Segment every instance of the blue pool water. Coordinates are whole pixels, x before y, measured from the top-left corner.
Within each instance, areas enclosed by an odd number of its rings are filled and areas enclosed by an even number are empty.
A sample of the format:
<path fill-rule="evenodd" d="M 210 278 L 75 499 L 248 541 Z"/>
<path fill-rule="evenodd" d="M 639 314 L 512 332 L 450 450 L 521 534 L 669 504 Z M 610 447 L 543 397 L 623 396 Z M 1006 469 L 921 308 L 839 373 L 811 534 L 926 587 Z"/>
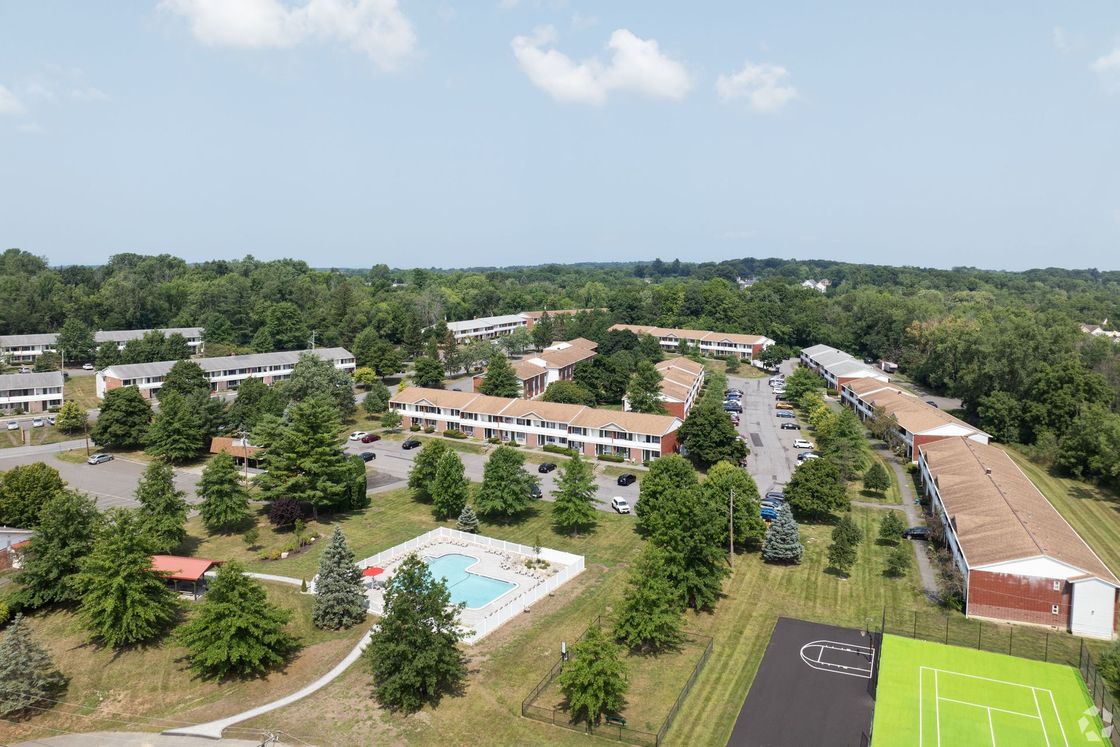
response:
<path fill-rule="evenodd" d="M 449 588 L 452 603 L 464 603 L 467 608 L 474 609 L 483 607 L 506 592 L 516 587 L 515 584 L 469 572 L 465 569 L 479 562 L 477 558 L 454 553 L 426 560 L 432 576 L 443 578 Z"/>

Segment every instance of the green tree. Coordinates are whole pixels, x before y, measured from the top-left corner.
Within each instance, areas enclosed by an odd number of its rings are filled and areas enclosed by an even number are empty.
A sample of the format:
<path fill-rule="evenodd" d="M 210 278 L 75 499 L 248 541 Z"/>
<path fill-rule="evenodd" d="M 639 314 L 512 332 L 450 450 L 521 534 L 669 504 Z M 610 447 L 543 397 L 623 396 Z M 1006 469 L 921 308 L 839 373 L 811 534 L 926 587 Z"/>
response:
<path fill-rule="evenodd" d="M 830 566 L 846 576 L 850 574 L 851 569 L 855 563 L 857 555 L 857 550 L 855 545 L 843 536 L 837 539 L 834 539 L 828 550 L 828 561 Z"/>
<path fill-rule="evenodd" d="M 402 420 L 402 416 L 396 410 L 388 409 L 382 416 L 379 422 L 381 427 L 392 430 L 400 427 Z"/>
<path fill-rule="evenodd" d="M 903 577 L 907 575 L 911 567 L 912 550 L 905 544 L 900 543 L 890 550 L 887 557 L 885 574 L 892 577 Z"/>
<path fill-rule="evenodd" d="M 315 596 L 312 608 L 312 622 L 317 628 L 335 630 L 351 627 L 366 620 L 368 601 L 363 588 L 361 572 L 355 563 L 354 554 L 350 548 L 340 527 L 336 526 L 320 559 L 318 573 L 315 583 Z"/>
<path fill-rule="evenodd" d="M 426 502 L 432 502 L 435 494 L 434 489 L 435 481 L 441 458 L 451 450 L 447 442 L 439 439 L 431 439 L 424 443 L 417 454 L 409 471 L 408 486 L 415 491 L 414 495 L 419 500 Z"/>
<path fill-rule="evenodd" d="M 135 495 L 140 504 L 138 515 L 155 552 L 169 552 L 181 544 L 186 537 L 185 525 L 188 507 L 184 499 L 185 493 L 176 489 L 174 482 L 174 471 L 170 465 L 160 460 L 149 463 L 138 483 Z"/>
<path fill-rule="evenodd" d="M 862 531 L 856 524 L 849 514 L 844 514 L 837 522 L 833 528 L 831 536 L 834 541 L 842 541 L 856 547 L 863 539 Z"/>
<path fill-rule="evenodd" d="M 249 437 L 249 441 L 256 446 L 266 450 L 271 448 L 280 441 L 288 425 L 283 418 L 277 415 L 265 414 L 260 417 L 254 425 Z"/>
<path fill-rule="evenodd" d="M 730 419 L 723 410 L 718 400 L 712 397 L 703 397 L 692 409 L 678 431 L 681 444 L 686 448 L 690 459 L 700 467 L 705 468 L 722 461 L 728 461 L 736 464 L 746 456 L 746 449 Z"/>
<path fill-rule="evenodd" d="M 463 532 L 477 534 L 479 530 L 479 522 L 472 507 L 468 504 L 463 507 L 457 520 L 456 529 Z"/>
<path fill-rule="evenodd" d="M 787 398 L 791 401 L 798 402 L 805 394 L 819 391 L 823 386 L 823 381 L 819 376 L 807 368 L 799 367 L 786 377 L 784 386 Z"/>
<path fill-rule="evenodd" d="M 302 402 L 318 395 L 324 396 L 333 402 L 341 419 L 353 415 L 356 409 L 352 378 L 347 371 L 335 367 L 333 362 L 310 353 L 300 354 L 299 360 L 293 368 L 291 376 L 285 384 L 285 392 L 292 402 Z"/>
<path fill-rule="evenodd" d="M 699 487 L 695 483 L 679 491 L 659 507 L 649 535 L 649 543 L 664 549 L 670 581 L 681 591 L 688 605 L 698 610 L 712 609 L 721 592 L 721 581 L 728 572 L 725 550 L 718 542 L 726 515 L 702 497 Z"/>
<path fill-rule="evenodd" d="M 187 397 L 173 390 L 165 393 L 161 392 L 160 407 L 146 434 L 147 452 L 173 463 L 180 463 L 198 457 L 206 444 L 206 435 L 203 423 L 198 410 Z"/>
<path fill-rule="evenodd" d="M 885 542 L 896 543 L 901 539 L 906 527 L 904 523 L 896 511 L 888 511 L 880 522 L 879 529 L 879 539 Z"/>
<path fill-rule="evenodd" d="M 241 480 L 241 476 L 232 456 L 224 452 L 216 455 L 203 470 L 198 487 L 198 493 L 201 499 L 199 510 L 204 524 L 210 532 L 227 530 L 249 519 L 249 495 Z"/>
<path fill-rule="evenodd" d="M 550 383 L 547 387 L 542 397 L 543 401 L 549 402 L 592 406 L 596 404 L 594 395 L 586 389 L 573 381 L 560 380 Z"/>
<path fill-rule="evenodd" d="M 204 677 L 218 679 L 259 676 L 284 663 L 289 655 L 298 647 L 296 641 L 284 630 L 292 613 L 269 602 L 263 584 L 245 575 L 243 565 L 231 559 L 220 566 L 214 579 L 210 582 L 202 603 L 189 622 L 178 630 L 175 636 L 176 641 L 188 650 L 187 658 L 191 669 Z"/>
<path fill-rule="evenodd" d="M 369 385 L 369 390 L 363 399 L 362 404 L 363 410 L 368 414 L 382 413 L 387 410 L 390 397 L 390 393 L 385 384 L 380 381 L 375 381 Z"/>
<path fill-rule="evenodd" d="M 101 403 L 99 415 L 89 435 L 95 443 L 104 447 L 118 449 L 137 449 L 143 446 L 152 416 L 150 404 L 140 393 L 137 387 L 129 386 L 108 390 Z"/>
<path fill-rule="evenodd" d="M 35 609 L 49 605 L 77 602 L 84 592 L 76 583 L 76 576 L 82 559 L 90 552 L 101 518 L 94 501 L 87 496 L 73 491 L 63 491 L 50 498 L 42 507 L 37 531 L 31 538 L 22 555 L 22 566 L 16 577 L 19 588 L 17 599 L 22 608 Z"/>
<path fill-rule="evenodd" d="M 42 518 L 42 509 L 49 501 L 63 492 L 66 487 L 58 471 L 42 462 L 37 462 L 27 465 L 17 465 L 7 472 L 0 474 L 0 525 L 29 529 L 37 528 Z"/>
<path fill-rule="evenodd" d="M 64 356 L 69 363 L 92 361 L 95 353 L 96 347 L 92 330 L 77 317 L 69 317 L 63 324 L 57 336 L 56 347 Z"/>
<path fill-rule="evenodd" d="M 636 365 L 628 386 L 626 397 L 630 410 L 641 413 L 665 414 L 667 412 L 661 398 L 661 388 L 662 377 L 660 372 L 649 361 L 641 360 Z"/>
<path fill-rule="evenodd" d="M 491 521 L 511 518 L 525 511 L 529 506 L 532 499 L 531 490 L 535 482 L 534 478 L 523 469 L 524 456 L 513 447 L 500 446 L 490 455 L 484 468 L 483 481 L 475 497 L 475 505 L 477 513 L 484 518 Z"/>
<path fill-rule="evenodd" d="M 63 363 L 61 356 L 57 353 L 48 351 L 42 353 L 36 357 L 33 367 L 35 372 L 47 372 L 60 371 Z"/>
<path fill-rule="evenodd" d="M 789 505 L 801 517 L 809 520 L 824 521 L 837 512 L 845 510 L 850 506 L 845 488 L 838 469 L 829 461 L 823 459 L 807 460 L 796 468 L 784 491 Z"/>
<path fill-rule="evenodd" d="M 489 360 L 485 374 L 478 389 L 480 393 L 491 396 L 514 398 L 519 397 L 521 393 L 521 387 L 516 374 L 508 359 L 499 350 L 495 349 Z"/>
<path fill-rule="evenodd" d="M 304 315 L 294 303 L 289 302 L 271 303 L 266 309 L 264 324 L 261 328 L 267 341 L 267 347 L 256 348 L 261 351 L 277 350 L 282 351 L 306 348 L 310 337 L 310 331 L 303 321 Z M 259 341 L 254 337 L 254 346 Z"/>
<path fill-rule="evenodd" d="M 664 519 L 665 509 L 673 503 L 677 494 L 694 489 L 698 484 L 695 470 L 684 457 L 676 454 L 670 454 L 653 461 L 648 472 L 640 483 L 639 498 L 635 511 L 639 529 L 647 534 L 652 534 Z"/>
<path fill-rule="evenodd" d="M 592 529 L 597 525 L 597 516 L 594 502 L 597 492 L 597 488 L 591 466 L 579 456 L 579 452 L 560 467 L 552 510 L 552 521 L 558 531 L 574 535 L 581 531 Z"/>
<path fill-rule="evenodd" d="M 533 344 L 537 349 L 542 350 L 552 344 L 555 338 L 554 325 L 551 315 L 545 310 L 530 331 Z"/>
<path fill-rule="evenodd" d="M 460 605 L 451 605 L 449 592 L 443 579 L 433 578 L 425 562 L 413 554 L 404 559 L 386 586 L 384 612 L 364 653 L 372 672 L 376 697 L 384 708 L 409 712 L 417 711 L 426 703 L 436 703 L 444 693 L 460 689 L 467 676 L 466 660 L 459 647 L 463 632 L 459 623 Z"/>
<path fill-rule="evenodd" d="M 367 389 L 375 382 L 380 381 L 373 369 L 368 367 L 358 367 L 352 374 L 353 383 L 357 386 L 363 389 Z"/>
<path fill-rule="evenodd" d="M 56 427 L 64 433 L 71 434 L 84 431 L 87 425 L 88 419 L 87 413 L 73 400 L 67 400 L 63 404 L 59 411 L 56 423 Z"/>
<path fill-rule="evenodd" d="M 161 409 L 164 398 L 167 394 L 174 392 L 186 398 L 198 395 L 210 396 L 211 386 L 203 370 L 197 363 L 187 360 L 177 360 L 164 378 L 160 391 Z"/>
<path fill-rule="evenodd" d="M 160 575 L 152 570 L 151 557 L 154 548 L 138 513 L 124 509 L 109 509 L 105 526 L 96 537 L 90 554 L 83 560 L 76 584 L 82 591 L 79 614 L 83 627 L 97 640 L 108 646 L 116 648 L 151 640 L 163 634 L 178 617 L 179 611 L 175 594 Z"/>
<path fill-rule="evenodd" d="M 627 668 L 621 656 L 621 650 L 597 624 L 593 624 L 581 640 L 572 646 L 570 658 L 557 678 L 560 688 L 566 699 L 568 712 L 572 721 L 584 720 L 589 724 L 598 724 L 602 715 L 616 713 L 623 707 L 629 684 Z"/>
<path fill-rule="evenodd" d="M 100 370 L 125 362 L 122 353 L 118 347 L 117 343 L 111 341 L 103 343 L 97 347 L 95 355 L 95 367 Z"/>
<path fill-rule="evenodd" d="M 844 480 L 852 480 L 859 476 L 863 471 L 867 456 L 867 445 L 863 427 L 857 415 L 850 409 L 844 408 L 838 411 L 833 411 L 833 415 L 826 424 L 817 429 L 818 443 L 822 456 L 836 466 Z"/>
<path fill-rule="evenodd" d="M 415 360 L 412 380 L 415 386 L 421 387 L 442 389 L 444 373 L 443 368 L 439 361 L 429 357 L 420 357 Z"/>
<path fill-rule="evenodd" d="M 800 564 L 804 550 L 800 539 L 799 528 L 787 504 L 782 504 L 776 517 L 767 531 L 762 550 L 762 558 L 769 562 Z"/>
<path fill-rule="evenodd" d="M 46 649 L 34 640 L 21 614 L 17 614 L 0 643 L 0 684 L 0 718 L 8 720 L 34 715 L 52 707 L 56 696 L 66 687 L 67 681 L 54 663 Z"/>
<path fill-rule="evenodd" d="M 872 463 L 864 475 L 863 482 L 864 489 L 870 492 L 882 494 L 891 487 L 891 482 L 890 478 L 882 462 L 876 459 Z"/>
<path fill-rule="evenodd" d="M 683 640 L 683 615 L 685 601 L 681 590 L 672 583 L 664 550 L 654 545 L 647 545 L 639 555 L 628 578 L 628 585 L 616 617 L 613 637 L 631 650 L 643 653 L 658 653 L 676 647 Z"/>
<path fill-rule="evenodd" d="M 231 428 L 241 431 L 252 431 L 265 415 L 278 417 L 282 416 L 288 400 L 283 392 L 283 385 L 268 386 L 261 378 L 249 377 L 239 384 L 236 397 L 227 414 L 227 420 Z"/>
<path fill-rule="evenodd" d="M 445 520 L 458 517 L 466 506 L 470 495 L 470 484 L 465 475 L 464 466 L 458 455 L 448 447 L 439 458 L 434 477 L 430 485 L 433 510 L 437 520 Z"/>
<path fill-rule="evenodd" d="M 722 517 L 719 545 L 722 549 L 729 546 L 728 532 L 731 528 L 728 518 L 729 507 L 733 508 L 734 544 L 738 549 L 757 548 L 765 537 L 766 526 L 761 517 L 760 496 L 754 480 L 747 471 L 729 462 L 720 462 L 709 469 L 707 477 L 701 484 L 702 495 Z"/>
<path fill-rule="evenodd" d="M 736 356 L 732 356 L 727 359 L 726 366 L 726 372 L 730 374 L 736 373 L 740 370 L 741 364 L 740 359 Z"/>
<path fill-rule="evenodd" d="M 1007 392 L 995 391 L 982 398 L 979 402 L 978 411 L 981 426 L 998 441 L 1005 443 L 1019 443 L 1023 441 L 1023 408 L 1020 398 Z"/>

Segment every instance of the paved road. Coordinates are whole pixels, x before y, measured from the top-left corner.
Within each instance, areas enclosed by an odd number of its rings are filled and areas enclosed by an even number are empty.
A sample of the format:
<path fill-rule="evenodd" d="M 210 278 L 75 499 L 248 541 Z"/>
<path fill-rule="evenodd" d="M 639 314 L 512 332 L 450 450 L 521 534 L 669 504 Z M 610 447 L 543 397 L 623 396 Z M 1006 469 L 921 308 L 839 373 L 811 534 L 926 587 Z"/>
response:
<path fill-rule="evenodd" d="M 925 518 L 916 499 L 911 478 L 893 456 L 888 456 L 887 460 L 895 474 L 899 485 L 902 502 L 902 507 L 907 514 L 908 526 L 917 526 L 926 524 Z M 935 601 L 940 598 L 940 591 L 933 565 L 929 558 L 929 550 L 928 543 L 924 541 L 913 541 L 920 579 L 928 598 Z M 876 443 L 874 448 L 886 450 L 885 444 Z"/>

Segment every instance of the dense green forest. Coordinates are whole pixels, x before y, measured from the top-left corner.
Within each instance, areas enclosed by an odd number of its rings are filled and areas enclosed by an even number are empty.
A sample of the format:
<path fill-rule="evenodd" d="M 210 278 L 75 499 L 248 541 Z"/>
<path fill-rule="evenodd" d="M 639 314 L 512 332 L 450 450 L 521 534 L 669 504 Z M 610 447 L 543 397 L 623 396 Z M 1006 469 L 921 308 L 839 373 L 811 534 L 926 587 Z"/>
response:
<path fill-rule="evenodd" d="M 535 309 L 588 308 L 604 310 L 575 319 L 557 333 L 603 338 L 612 321 L 765 334 L 789 350 L 818 343 L 834 345 L 857 355 L 895 360 L 917 382 L 963 400 L 965 414 L 1004 441 L 1028 444 L 1036 457 L 1076 475 L 1113 482 L 1120 478 L 1120 346 L 1080 332 L 1079 324 L 1120 318 L 1120 272 L 1050 269 L 1006 273 L 959 267 L 951 270 L 749 258 L 713 263 L 664 262 L 562 265 L 461 270 L 395 270 L 382 263 L 366 269 L 315 269 L 300 260 L 218 260 L 192 264 L 171 256 L 116 255 L 104 266 L 50 267 L 44 259 L 12 248 L 0 256 L 0 334 L 58 331 L 67 319 L 78 319 L 93 330 L 201 325 L 210 351 L 299 349 L 314 335 L 317 344 L 350 346 L 362 365 L 374 365 L 373 357 L 416 356 L 441 333 L 439 322 Z M 803 279 L 830 279 L 827 294 L 800 286 Z"/>

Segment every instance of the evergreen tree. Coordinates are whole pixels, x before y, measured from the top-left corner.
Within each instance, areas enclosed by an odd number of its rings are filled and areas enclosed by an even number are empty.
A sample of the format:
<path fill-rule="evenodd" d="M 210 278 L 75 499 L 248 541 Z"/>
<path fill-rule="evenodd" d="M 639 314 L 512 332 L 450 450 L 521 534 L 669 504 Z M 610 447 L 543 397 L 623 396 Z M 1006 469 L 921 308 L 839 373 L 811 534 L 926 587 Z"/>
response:
<path fill-rule="evenodd" d="M 227 420 L 231 428 L 238 430 L 252 431 L 264 415 L 282 417 L 288 399 L 282 394 L 282 387 L 268 386 L 261 378 L 249 377 L 239 384 L 236 397 L 227 414 Z"/>
<path fill-rule="evenodd" d="M 355 563 L 353 552 L 349 547 L 340 527 L 336 526 L 319 562 L 319 568 L 315 583 L 315 596 L 312 609 L 312 622 L 317 628 L 336 630 L 350 627 L 364 621 L 366 617 L 368 601 L 363 588 L 361 572 Z"/>
<path fill-rule="evenodd" d="M 619 648 L 597 624 L 593 624 L 582 639 L 572 646 L 570 658 L 557 678 L 562 692 L 566 696 L 568 713 L 572 721 L 586 721 L 589 725 L 598 723 L 602 715 L 616 713 L 623 707 L 629 684 L 628 672 Z"/>
<path fill-rule="evenodd" d="M 390 393 L 385 384 L 378 380 L 373 382 L 369 386 L 369 390 L 363 399 L 362 405 L 364 411 L 368 414 L 380 413 L 387 410 L 390 397 Z"/>
<path fill-rule="evenodd" d="M 59 411 L 56 422 L 56 426 L 62 433 L 72 434 L 82 431 L 86 428 L 88 420 L 87 414 L 74 400 L 67 400 L 63 404 Z"/>
<path fill-rule="evenodd" d="M 465 475 L 464 466 L 458 455 L 449 448 L 439 458 L 435 475 L 430 485 L 434 514 L 438 520 L 446 520 L 460 515 L 469 498 L 470 484 Z"/>
<path fill-rule="evenodd" d="M 452 604 L 445 580 L 433 578 L 425 562 L 413 554 L 404 559 L 386 586 L 384 613 L 364 653 L 372 672 L 376 696 L 382 707 L 409 712 L 419 710 L 424 704 L 437 702 L 443 693 L 459 689 L 467 676 L 465 657 L 458 646 L 463 634 L 459 622 L 461 606 Z"/>
<path fill-rule="evenodd" d="M 810 520 L 825 521 L 835 512 L 846 510 L 850 504 L 843 481 L 837 468 L 826 459 L 807 460 L 796 468 L 784 491 L 789 505 L 802 517 Z"/>
<path fill-rule="evenodd" d="M 101 403 L 98 417 L 89 435 L 95 443 L 106 448 L 123 449 L 135 449 L 143 446 L 152 415 L 150 404 L 143 397 L 136 386 L 130 386 L 107 390 Z"/>
<path fill-rule="evenodd" d="M 146 436 L 147 452 L 173 463 L 179 463 L 197 457 L 206 445 L 206 437 L 199 411 L 194 403 L 185 396 L 173 391 L 161 393 L 159 410 L 149 428 Z"/>
<path fill-rule="evenodd" d="M 185 493 L 176 489 L 174 482 L 174 472 L 171 466 L 165 462 L 157 460 L 149 464 L 138 483 L 135 495 L 140 504 L 138 515 L 156 552 L 166 553 L 179 546 L 186 537 L 185 525 L 188 507 L 184 499 Z"/>
<path fill-rule="evenodd" d="M 834 527 L 831 534 L 833 541 L 842 541 L 855 547 L 862 541 L 863 537 L 862 532 L 851 517 L 850 514 L 845 514 L 839 520 Z"/>
<path fill-rule="evenodd" d="M 483 482 L 476 495 L 475 502 L 477 513 L 487 520 L 509 519 L 526 510 L 532 501 L 531 490 L 535 482 L 534 478 L 523 469 L 524 456 L 514 448 L 507 446 L 500 446 L 490 455 L 484 468 Z"/>
<path fill-rule="evenodd" d="M 445 441 L 438 439 L 430 439 L 420 449 L 409 471 L 408 487 L 415 491 L 414 495 L 419 500 L 426 502 L 432 502 L 434 497 L 434 484 L 440 461 L 447 452 L 451 451 L 450 447 Z"/>
<path fill-rule="evenodd" d="M 857 551 L 856 546 L 845 536 L 834 537 L 833 541 L 828 550 L 828 561 L 830 566 L 845 575 L 849 575 L 851 569 L 855 562 L 857 555 Z"/>
<path fill-rule="evenodd" d="M 864 489 L 868 491 L 881 494 L 890 488 L 891 482 L 883 463 L 877 459 L 875 459 L 864 475 L 863 482 Z"/>
<path fill-rule="evenodd" d="M 778 511 L 778 515 L 771 524 L 766 534 L 762 549 L 762 556 L 766 561 L 773 562 L 800 564 L 804 549 L 800 539 L 799 528 L 787 504 L 782 504 Z"/>
<path fill-rule="evenodd" d="M 179 614 L 176 596 L 163 578 L 152 570 L 152 544 L 138 514 L 130 510 L 115 508 L 108 512 L 106 525 L 97 535 L 90 553 L 81 563 L 82 570 L 76 581 L 76 587 L 82 589 L 79 616 L 84 628 L 97 640 L 108 646 L 117 648 L 154 639 L 167 630 Z"/>
<path fill-rule="evenodd" d="M 190 621 L 176 632 L 176 641 L 187 649 L 190 668 L 204 677 L 217 679 L 259 676 L 284 663 L 288 655 L 297 648 L 297 642 L 284 630 L 292 613 L 269 602 L 263 584 L 245 575 L 241 563 L 232 560 L 223 563 L 210 583 L 202 602 Z"/>
<path fill-rule="evenodd" d="M 477 534 L 479 530 L 479 523 L 474 511 L 468 503 L 465 505 L 458 518 L 456 529 L 463 532 Z"/>
<path fill-rule="evenodd" d="M 21 613 L 17 615 L 0 641 L 0 712 L 0 718 L 11 720 L 32 715 L 52 706 L 54 697 L 65 688 L 67 681 L 52 660 L 48 652 L 33 639 Z"/>
<path fill-rule="evenodd" d="M 75 583 L 81 560 L 91 551 L 101 517 L 94 501 L 86 495 L 72 491 L 64 491 L 47 500 L 41 511 L 41 521 L 23 553 L 22 566 L 16 577 L 20 587 L 17 599 L 24 609 L 36 609 L 48 605 L 76 602 L 82 597 L 82 589 Z"/>
<path fill-rule="evenodd" d="M 762 518 L 759 493 L 754 480 L 747 471 L 723 460 L 710 468 L 701 488 L 704 497 L 723 518 L 719 538 L 719 546 L 726 549 L 729 545 L 728 532 L 731 528 L 727 515 L 730 502 L 733 509 L 734 545 L 739 549 L 759 546 L 765 537 L 766 525 Z"/>
<path fill-rule="evenodd" d="M 478 389 L 480 393 L 491 396 L 513 398 L 521 396 L 521 387 L 515 372 L 507 357 L 495 348 L 489 360 L 486 372 Z"/>
<path fill-rule="evenodd" d="M 673 503 L 677 494 L 695 488 L 697 484 L 696 472 L 685 458 L 677 454 L 669 454 L 653 461 L 648 472 L 640 483 L 639 498 L 635 511 L 639 530 L 649 534 L 653 533 L 663 519 L 663 510 Z"/>
<path fill-rule="evenodd" d="M 555 338 L 555 333 L 553 319 L 549 313 L 545 311 L 536 322 L 530 332 L 533 344 L 537 349 L 542 350 L 552 344 Z"/>
<path fill-rule="evenodd" d="M 552 514 L 553 523 L 558 531 L 574 535 L 581 531 L 594 528 L 597 523 L 597 514 L 594 503 L 598 488 L 595 482 L 591 465 L 582 459 L 578 453 L 561 466 L 553 503 Z"/>
<path fill-rule="evenodd" d="M 419 387 L 442 389 L 444 372 L 442 365 L 439 361 L 431 357 L 425 356 L 415 359 L 412 379 L 414 384 Z"/>
<path fill-rule="evenodd" d="M 629 576 L 627 589 L 616 618 L 613 637 L 633 651 L 644 653 L 658 653 L 678 645 L 682 639 L 684 600 L 681 589 L 672 584 L 663 550 L 649 543 L 638 557 Z"/>
<path fill-rule="evenodd" d="M 691 459 L 700 467 L 708 467 L 720 461 L 729 461 L 737 465 L 746 454 L 746 447 L 738 437 L 738 433 L 716 397 L 705 396 L 692 408 L 678 432 L 682 444 L 687 450 Z"/>
<path fill-rule="evenodd" d="M 198 487 L 198 493 L 202 500 L 199 509 L 203 522 L 210 532 L 225 530 L 244 521 L 249 518 L 249 493 L 242 484 L 241 476 L 232 456 L 223 452 L 216 455 L 204 468 Z"/>
<path fill-rule="evenodd" d="M 337 410 L 334 402 L 325 395 L 319 394 L 295 404 L 290 408 L 290 423 L 280 434 L 276 442 L 267 448 L 265 458 L 267 471 L 257 479 L 266 500 L 271 501 L 286 497 L 310 504 L 316 517 L 320 509 L 332 509 L 349 506 L 353 499 L 353 481 L 348 459 L 339 444 Z"/>
<path fill-rule="evenodd" d="M 880 522 L 879 533 L 879 539 L 893 544 L 899 542 L 906 527 L 904 523 L 895 510 L 887 511 Z"/>
<path fill-rule="evenodd" d="M 0 525 L 29 529 L 37 528 L 42 518 L 42 510 L 49 501 L 64 491 L 65 485 L 58 471 L 42 462 L 36 462 L 26 465 L 18 465 L 5 473 L 0 473 Z"/>
<path fill-rule="evenodd" d="M 641 360 L 636 365 L 630 380 L 626 395 L 627 402 L 630 410 L 635 412 L 644 413 L 664 414 L 667 412 L 661 399 L 661 388 L 662 377 L 660 372 L 649 361 Z"/>
<path fill-rule="evenodd" d="M 888 552 L 885 574 L 892 577 L 904 577 L 910 571 L 912 552 L 908 545 L 904 544 L 898 544 Z"/>

